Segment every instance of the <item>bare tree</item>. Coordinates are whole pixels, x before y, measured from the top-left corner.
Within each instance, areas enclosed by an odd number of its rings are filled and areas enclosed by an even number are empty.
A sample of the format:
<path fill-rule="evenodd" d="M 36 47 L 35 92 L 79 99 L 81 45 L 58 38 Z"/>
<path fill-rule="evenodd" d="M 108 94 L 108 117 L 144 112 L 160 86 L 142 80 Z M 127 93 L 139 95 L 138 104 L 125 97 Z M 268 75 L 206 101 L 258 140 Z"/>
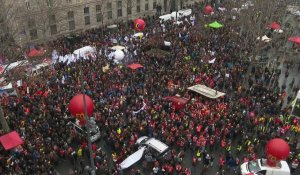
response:
<path fill-rule="evenodd" d="M 0 39 L 0 50 L 1 56 L 6 65 L 3 69 L 4 69 L 0 75 L 0 78 L 5 80 L 4 76 L 6 71 L 10 65 L 11 62 L 13 62 L 19 58 L 20 58 L 22 51 L 17 51 L 17 46 L 14 39 L 18 32 L 16 29 L 18 28 L 18 23 L 15 23 L 16 15 L 18 11 L 18 7 L 9 2 L 4 0 L 0 0 L 1 5 L 0 8 L 0 28 L 1 32 Z M 2 106 L 0 104 L 0 123 L 4 132 L 8 132 L 11 130 L 10 129 L 3 112 Z"/>

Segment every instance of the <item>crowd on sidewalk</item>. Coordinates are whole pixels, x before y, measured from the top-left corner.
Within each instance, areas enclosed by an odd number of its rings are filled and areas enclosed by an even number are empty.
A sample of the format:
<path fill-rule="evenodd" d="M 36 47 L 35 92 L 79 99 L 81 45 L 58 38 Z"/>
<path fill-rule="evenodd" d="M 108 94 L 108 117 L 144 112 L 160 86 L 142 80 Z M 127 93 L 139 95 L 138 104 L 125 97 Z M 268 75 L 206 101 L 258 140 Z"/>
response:
<path fill-rule="evenodd" d="M 80 138 L 73 129 L 66 126 L 71 117 L 67 107 L 70 99 L 84 88 L 86 93 L 93 99 L 95 106 L 94 117 L 102 133 L 102 139 L 108 152 L 93 144 L 94 157 L 99 174 L 119 174 L 117 164 L 136 151 L 135 141 L 141 136 L 155 137 L 171 147 L 171 157 L 166 160 L 158 160 L 154 162 L 143 162 L 143 170 L 134 166 L 129 170 L 134 174 L 142 173 L 163 174 L 190 174 L 198 164 L 202 164 L 201 173 L 206 175 L 213 163 L 219 164 L 219 170 L 216 174 L 234 173 L 237 166 L 244 162 L 266 156 L 263 151 L 266 141 L 278 137 L 285 139 L 293 149 L 293 153 L 288 161 L 294 168 L 298 167 L 299 155 L 295 151 L 298 142 L 299 120 L 289 115 L 289 107 L 281 110 L 285 94 L 285 88 L 281 88 L 278 82 L 280 74 L 273 68 L 253 66 L 248 59 L 251 53 L 251 44 L 238 34 L 240 28 L 230 25 L 231 20 L 224 17 L 221 12 L 212 17 L 204 17 L 200 14 L 196 14 L 196 20 L 193 24 L 189 17 L 176 27 L 171 21 L 161 23 L 156 19 L 145 18 L 147 26 L 144 31 L 144 38 L 136 40 L 131 38 L 134 30 L 120 26 L 119 30 L 101 37 L 101 31 L 96 29 L 81 33 L 77 42 L 65 44 L 64 38 L 48 43 L 62 55 L 82 46 L 89 45 L 97 48 L 97 59 L 80 60 L 72 64 L 55 63 L 51 69 L 45 69 L 41 74 L 23 81 L 23 85 L 17 89 L 19 97 L 1 96 L 1 103 L 10 128 L 18 132 L 24 140 L 21 150 L 9 151 L 0 150 L 0 174 L 55 174 L 54 167 L 61 159 L 66 159 L 82 166 L 75 166 L 79 174 L 85 167 L 80 163 L 87 151 L 87 143 L 85 138 Z M 126 62 L 119 64 L 107 59 L 109 42 L 112 38 L 117 39 L 118 43 L 127 47 Z M 209 87 L 226 93 L 225 98 L 211 99 L 187 90 L 187 88 L 196 84 L 203 84 Z M 162 58 L 146 53 L 149 46 L 161 49 L 160 40 L 150 40 L 156 36 L 172 43 L 168 54 Z M 190 100 L 183 109 L 178 111 L 163 97 L 179 95 Z M 216 19 L 226 25 L 220 29 L 207 29 L 204 25 Z M 193 153 L 192 167 L 186 167 L 182 164 L 186 150 Z M 125 66 L 130 63 L 140 63 L 144 68 L 133 71 Z M 299 82 L 295 82 L 290 86 L 295 89 L 294 94 L 299 90 Z M 109 168 L 109 157 L 114 159 L 114 167 Z M 138 113 L 133 113 L 141 108 L 146 103 L 146 107 Z M 103 67 L 109 65 L 109 70 L 103 71 Z M 215 58 L 215 63 L 208 63 Z"/>

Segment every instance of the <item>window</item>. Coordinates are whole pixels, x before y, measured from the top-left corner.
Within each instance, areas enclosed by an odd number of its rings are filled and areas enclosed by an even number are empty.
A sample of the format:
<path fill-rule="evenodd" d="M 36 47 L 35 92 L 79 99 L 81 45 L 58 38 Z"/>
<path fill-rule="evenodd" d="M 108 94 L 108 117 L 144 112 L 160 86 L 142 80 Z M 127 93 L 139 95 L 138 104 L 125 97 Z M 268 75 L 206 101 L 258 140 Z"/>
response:
<path fill-rule="evenodd" d="M 110 3 L 107 3 L 107 17 L 108 19 L 112 19 L 112 3 L 108 2 Z"/>
<path fill-rule="evenodd" d="M 122 17 L 122 1 L 118 1 L 117 4 L 117 17 Z"/>
<path fill-rule="evenodd" d="M 153 0 L 153 9 L 156 9 L 157 4 L 156 0 Z"/>
<path fill-rule="evenodd" d="M 57 31 L 56 18 L 55 14 L 53 14 L 49 16 L 50 31 L 51 35 L 53 35 L 57 34 Z"/>
<path fill-rule="evenodd" d="M 102 16 L 101 5 L 96 5 L 96 21 L 98 22 L 102 21 Z"/>
<path fill-rule="evenodd" d="M 74 12 L 73 11 L 69 11 L 68 14 L 68 19 L 70 20 L 74 19 Z"/>
<path fill-rule="evenodd" d="M 28 11 L 29 10 L 31 6 L 30 1 L 31 0 L 25 0 L 25 4 Z"/>
<path fill-rule="evenodd" d="M 89 7 L 85 7 L 84 9 L 84 13 L 85 15 L 89 15 Z"/>
<path fill-rule="evenodd" d="M 84 13 L 85 25 L 90 25 L 90 16 L 89 7 L 85 7 L 84 9 Z"/>
<path fill-rule="evenodd" d="M 266 175 L 266 170 L 262 170 L 258 172 L 255 173 L 258 175 Z"/>
<path fill-rule="evenodd" d="M 127 0 L 127 14 L 130 15 L 132 14 L 132 0 Z"/>
<path fill-rule="evenodd" d="M 68 14 L 69 28 L 69 30 L 75 30 L 75 23 L 74 12 L 73 11 L 69 11 Z"/>
<path fill-rule="evenodd" d="M 145 0 L 145 11 L 148 11 L 149 9 L 149 0 Z"/>
<path fill-rule="evenodd" d="M 72 0 L 66 0 L 67 3 L 72 3 Z"/>
<path fill-rule="evenodd" d="M 140 2 L 141 4 L 140 0 L 137 0 L 136 10 L 138 14 L 139 12 L 140 14 L 140 9 L 141 11 L 140 6 Z"/>
<path fill-rule="evenodd" d="M 90 25 L 90 16 L 86 16 L 84 17 L 85 21 L 85 25 Z"/>
<path fill-rule="evenodd" d="M 73 20 L 74 21 L 69 21 L 69 30 L 75 30 L 75 21 Z"/>
<path fill-rule="evenodd" d="M 53 0 L 46 0 L 47 2 L 48 7 L 53 7 Z"/>
<path fill-rule="evenodd" d="M 30 33 L 31 40 L 34 40 L 38 38 L 37 31 L 37 29 L 32 29 L 31 28 Z"/>
<path fill-rule="evenodd" d="M 31 40 L 34 40 L 38 38 L 37 29 L 36 28 L 36 24 L 34 19 L 29 19 L 28 24 L 29 32 Z"/>
<path fill-rule="evenodd" d="M 49 23 L 52 24 L 56 23 L 56 18 L 54 14 L 52 15 L 50 15 L 49 18 Z"/>
<path fill-rule="evenodd" d="M 36 24 L 34 19 L 30 19 L 28 22 L 28 28 L 31 29 L 36 27 Z"/>
<path fill-rule="evenodd" d="M 57 34 L 57 25 L 55 24 L 50 26 L 50 31 L 51 35 L 53 35 Z"/>

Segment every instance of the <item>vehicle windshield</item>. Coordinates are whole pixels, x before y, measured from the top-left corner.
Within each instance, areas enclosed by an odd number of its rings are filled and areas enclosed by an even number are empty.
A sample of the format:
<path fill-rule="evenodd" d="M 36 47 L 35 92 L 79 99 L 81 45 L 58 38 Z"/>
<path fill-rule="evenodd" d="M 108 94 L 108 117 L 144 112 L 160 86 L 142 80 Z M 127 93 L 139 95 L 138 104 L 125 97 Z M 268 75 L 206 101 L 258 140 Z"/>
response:
<path fill-rule="evenodd" d="M 144 144 L 147 140 L 148 141 L 149 138 L 147 138 L 143 139 L 140 143 L 140 144 Z"/>
<path fill-rule="evenodd" d="M 255 172 L 253 173 L 260 171 L 261 169 L 259 165 L 258 161 L 250 161 L 248 164 L 249 173 L 250 172 Z"/>

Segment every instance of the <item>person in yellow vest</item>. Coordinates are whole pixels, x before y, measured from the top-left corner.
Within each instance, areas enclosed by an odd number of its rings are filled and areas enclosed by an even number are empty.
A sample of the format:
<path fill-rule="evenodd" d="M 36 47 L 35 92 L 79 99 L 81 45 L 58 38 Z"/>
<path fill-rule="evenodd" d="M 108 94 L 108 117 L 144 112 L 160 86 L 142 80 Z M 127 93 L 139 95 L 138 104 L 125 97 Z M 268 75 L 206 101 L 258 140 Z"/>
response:
<path fill-rule="evenodd" d="M 118 161 L 117 160 L 117 155 L 114 151 L 112 154 L 113 163 L 114 162 Z"/>
<path fill-rule="evenodd" d="M 236 146 L 238 147 L 236 148 L 238 152 L 241 152 L 242 148 L 242 145 L 240 144 Z"/>
<path fill-rule="evenodd" d="M 251 145 L 251 142 L 248 138 L 245 143 L 246 148 L 247 147 Z"/>
<path fill-rule="evenodd" d="M 226 151 L 229 152 L 231 151 L 231 145 L 229 145 L 226 147 Z"/>
<path fill-rule="evenodd" d="M 83 157 L 82 156 L 82 148 L 79 148 L 77 152 L 78 159 L 79 158 Z"/>
<path fill-rule="evenodd" d="M 199 150 L 196 152 L 196 156 L 199 162 L 201 161 L 201 152 Z"/>

